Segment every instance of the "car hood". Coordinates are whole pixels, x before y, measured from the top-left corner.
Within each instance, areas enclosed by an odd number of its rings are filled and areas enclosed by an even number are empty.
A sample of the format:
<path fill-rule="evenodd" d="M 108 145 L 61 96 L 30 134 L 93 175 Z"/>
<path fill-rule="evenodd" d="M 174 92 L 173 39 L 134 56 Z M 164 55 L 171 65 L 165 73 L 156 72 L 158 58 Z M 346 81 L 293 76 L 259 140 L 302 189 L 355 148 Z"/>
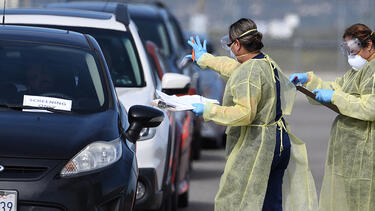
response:
<path fill-rule="evenodd" d="M 70 159 L 87 145 L 95 141 L 105 141 L 112 140 L 119 136 L 118 125 L 118 116 L 116 112 L 111 110 L 99 113 L 84 115 L 75 115 L 56 113 L 30 112 L 11 111 L 0 111 L 0 157 L 38 158 L 47 159 Z"/>
<path fill-rule="evenodd" d="M 151 102 L 154 98 L 154 96 L 155 90 L 149 87 L 137 88 L 126 88 L 116 87 L 116 91 L 119 99 L 122 102 L 126 109 L 128 111 L 130 107 L 137 104 L 138 105 L 142 105 L 151 106 Z"/>

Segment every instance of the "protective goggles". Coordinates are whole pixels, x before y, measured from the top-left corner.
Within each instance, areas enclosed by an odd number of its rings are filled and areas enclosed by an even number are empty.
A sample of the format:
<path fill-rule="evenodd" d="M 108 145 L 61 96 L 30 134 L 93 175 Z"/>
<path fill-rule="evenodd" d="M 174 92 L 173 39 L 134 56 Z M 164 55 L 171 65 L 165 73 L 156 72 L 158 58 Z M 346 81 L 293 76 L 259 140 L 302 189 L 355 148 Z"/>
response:
<path fill-rule="evenodd" d="M 221 43 L 222 47 L 224 50 L 228 50 L 229 51 L 231 46 L 236 40 L 240 39 L 245 36 L 250 34 L 251 32 L 255 32 L 258 30 L 256 29 L 251 29 L 247 31 L 240 35 L 238 38 L 234 39 L 234 41 L 231 41 L 228 35 L 225 36 L 221 38 Z"/>
<path fill-rule="evenodd" d="M 358 38 L 357 38 L 341 43 L 340 45 L 340 49 L 344 55 L 348 56 L 349 55 L 355 55 L 359 53 L 362 47 L 360 41 L 359 42 Z"/>

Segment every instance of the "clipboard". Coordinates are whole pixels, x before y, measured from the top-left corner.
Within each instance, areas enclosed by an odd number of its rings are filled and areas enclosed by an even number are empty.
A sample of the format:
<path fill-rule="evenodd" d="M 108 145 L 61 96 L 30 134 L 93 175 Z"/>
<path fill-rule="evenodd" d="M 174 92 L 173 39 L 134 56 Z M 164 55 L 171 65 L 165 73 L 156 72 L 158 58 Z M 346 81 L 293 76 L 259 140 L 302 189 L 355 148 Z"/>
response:
<path fill-rule="evenodd" d="M 193 110 L 193 108 L 189 109 L 180 110 L 176 108 L 176 106 L 169 104 L 159 99 L 151 101 L 151 105 L 159 108 L 160 109 L 165 109 L 172 112 L 185 111 Z"/>
<path fill-rule="evenodd" d="M 296 89 L 304 94 L 309 97 L 315 100 L 316 95 L 312 92 L 303 87 L 303 86 L 298 85 L 297 84 Z M 331 103 L 327 103 L 325 104 L 321 103 L 322 105 L 327 107 L 332 110 L 341 115 L 341 114 L 337 106 Z"/>

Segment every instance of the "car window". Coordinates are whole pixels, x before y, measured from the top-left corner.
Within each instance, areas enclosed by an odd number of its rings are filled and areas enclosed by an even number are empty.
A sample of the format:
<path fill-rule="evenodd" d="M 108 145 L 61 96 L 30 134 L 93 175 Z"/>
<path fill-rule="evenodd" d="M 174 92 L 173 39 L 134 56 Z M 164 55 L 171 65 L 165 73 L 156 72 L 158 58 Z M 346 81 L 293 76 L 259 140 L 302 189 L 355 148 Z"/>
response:
<path fill-rule="evenodd" d="M 169 21 L 173 29 L 174 36 L 176 37 L 178 44 L 184 48 L 186 46 L 185 43 L 185 37 L 184 39 L 180 26 L 179 28 L 179 24 L 176 19 L 175 19 L 171 17 L 170 16 Z"/>
<path fill-rule="evenodd" d="M 147 53 L 148 59 L 150 62 L 150 66 L 152 70 L 152 77 L 154 85 L 156 88 L 161 87 L 161 83 L 160 79 L 158 75 L 158 69 L 155 61 L 151 54 L 148 51 Z"/>
<path fill-rule="evenodd" d="M 60 26 L 52 26 L 55 28 L 70 30 L 75 31 L 86 34 L 89 34 L 95 38 L 100 46 L 106 60 L 115 87 L 143 87 L 147 84 L 144 79 L 143 71 L 137 50 L 133 39 L 130 32 L 126 32 L 104 29 L 99 29 L 82 27 Z"/>
<path fill-rule="evenodd" d="M 80 29 L 79 32 L 83 33 L 87 33 L 93 36 L 98 42 L 102 50 L 104 55 L 107 62 L 108 67 L 110 71 L 112 79 L 116 87 L 141 87 L 145 86 L 145 83 L 141 66 L 137 50 L 131 36 L 129 32 L 121 32 L 108 30 L 90 29 Z"/>
<path fill-rule="evenodd" d="M 23 41 L 18 41 L 0 40 L 0 104 L 16 106 L 24 106 L 26 97 L 31 100 L 35 101 L 57 99 L 54 103 L 67 103 L 72 105 L 68 110 L 78 112 L 98 112 L 108 107 L 108 98 L 103 79 L 103 72 L 98 64 L 98 57 L 93 51 L 65 46 L 41 43 L 35 43 Z"/>
<path fill-rule="evenodd" d="M 149 40 L 155 43 L 160 49 L 160 51 L 164 56 L 169 57 L 171 53 L 171 48 L 169 40 L 170 40 L 165 26 L 160 20 L 149 19 L 133 18 L 136 24 L 139 31 L 141 37 L 145 40 Z"/>

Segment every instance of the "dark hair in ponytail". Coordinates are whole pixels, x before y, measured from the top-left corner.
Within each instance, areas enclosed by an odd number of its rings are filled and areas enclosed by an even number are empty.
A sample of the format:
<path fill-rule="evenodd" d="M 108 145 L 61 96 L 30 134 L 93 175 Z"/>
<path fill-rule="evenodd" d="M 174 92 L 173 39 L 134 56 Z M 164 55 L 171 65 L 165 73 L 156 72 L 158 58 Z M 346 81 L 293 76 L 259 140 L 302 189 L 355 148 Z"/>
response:
<path fill-rule="evenodd" d="M 355 38 L 357 38 L 360 42 L 363 48 L 368 46 L 368 40 L 371 40 L 373 44 L 374 47 L 375 45 L 375 36 L 371 29 L 367 26 L 363 24 L 357 23 L 347 28 L 344 32 L 343 37 L 344 39 L 348 37 Z"/>
<path fill-rule="evenodd" d="M 252 29 L 257 29 L 255 22 L 250 19 L 246 18 L 242 18 L 234 23 L 229 27 L 229 39 L 233 42 L 238 39 L 240 43 L 247 51 L 252 52 L 259 52 L 264 46 L 262 42 L 262 40 L 263 34 L 256 30 L 242 36 L 241 35 L 248 31 Z"/>

